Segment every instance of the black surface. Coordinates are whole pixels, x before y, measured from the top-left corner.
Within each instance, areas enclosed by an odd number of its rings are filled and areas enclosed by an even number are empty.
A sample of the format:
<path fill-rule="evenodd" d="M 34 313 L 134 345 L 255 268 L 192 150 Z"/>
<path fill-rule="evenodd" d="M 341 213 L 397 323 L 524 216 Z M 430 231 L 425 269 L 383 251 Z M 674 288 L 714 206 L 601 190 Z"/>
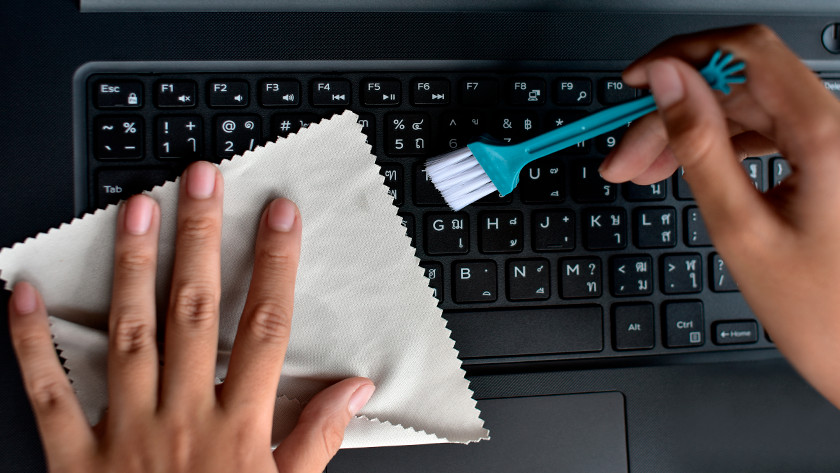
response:
<path fill-rule="evenodd" d="M 71 96 L 73 72 L 85 62 L 121 60 L 503 59 L 513 68 L 518 60 L 631 60 L 668 36 L 694 30 L 763 21 L 778 30 L 796 52 L 810 61 L 838 60 L 822 46 L 822 29 L 840 18 L 840 13 L 815 15 L 731 14 L 734 5 L 748 11 L 750 2 L 727 2 L 727 14 L 663 14 L 553 12 L 549 13 L 319 13 L 80 14 L 73 1 L 5 2 L 0 7 L 0 62 L 4 80 L 0 98 L 0 166 L 0 248 L 73 218 Z M 617 390 L 625 394 L 630 471 L 836 471 L 840 465 L 840 415 L 779 360 L 601 369 L 564 364 L 545 374 L 473 375 L 473 385 L 479 398 Z M 0 471 L 43 471 L 44 465 L 36 432 L 20 382 L 4 322 L 0 342 Z"/>

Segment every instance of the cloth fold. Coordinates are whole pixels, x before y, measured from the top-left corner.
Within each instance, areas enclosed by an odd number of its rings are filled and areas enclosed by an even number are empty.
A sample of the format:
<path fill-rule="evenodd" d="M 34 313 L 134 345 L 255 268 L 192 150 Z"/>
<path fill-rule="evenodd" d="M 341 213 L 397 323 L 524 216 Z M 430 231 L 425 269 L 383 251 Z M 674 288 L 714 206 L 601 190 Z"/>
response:
<path fill-rule="evenodd" d="M 444 319 L 398 217 L 355 114 L 348 111 L 220 164 L 225 181 L 224 220 L 222 234 L 222 294 L 217 377 L 223 380 L 253 267 L 254 243 L 262 210 L 273 198 L 286 197 L 297 203 L 303 220 L 303 243 L 297 280 L 292 334 L 278 389 L 273 440 L 278 443 L 293 426 L 301 407 L 316 393 L 337 380 L 352 376 L 369 376 L 377 386 L 376 393 L 347 429 L 343 448 L 449 442 L 467 443 L 489 438 L 481 420 Z M 9 290 L 16 281 L 26 280 L 34 284 L 44 295 L 56 344 L 89 420 L 96 423 L 106 406 L 107 317 L 110 298 L 117 207 L 112 205 L 0 251 L 0 275 Z M 162 215 L 157 286 L 158 323 L 161 327 L 173 261 L 178 180 L 147 192 L 160 204 Z"/>

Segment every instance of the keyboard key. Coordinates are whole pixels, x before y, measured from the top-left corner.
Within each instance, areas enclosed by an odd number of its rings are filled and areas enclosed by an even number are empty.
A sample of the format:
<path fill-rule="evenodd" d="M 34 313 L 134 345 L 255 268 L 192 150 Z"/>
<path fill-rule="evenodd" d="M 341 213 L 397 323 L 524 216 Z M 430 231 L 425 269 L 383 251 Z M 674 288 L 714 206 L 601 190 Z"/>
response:
<path fill-rule="evenodd" d="M 630 256 L 617 256 L 612 258 L 611 265 L 612 282 L 611 286 L 612 294 L 616 296 L 641 296 L 653 294 L 653 267 L 651 255 L 632 255 Z"/>
<path fill-rule="evenodd" d="M 822 78 L 822 82 L 826 89 L 833 93 L 839 100 L 840 98 L 840 78 L 828 79 L 830 78 Z"/>
<path fill-rule="evenodd" d="M 208 102 L 211 107 L 246 107 L 249 103 L 249 85 L 247 81 L 234 80 L 229 81 L 211 81 L 208 85 L 208 90 L 209 98 Z"/>
<path fill-rule="evenodd" d="M 526 166 L 520 173 L 520 183 L 519 188 L 522 201 L 526 203 L 562 203 L 566 198 L 565 183 L 565 174 L 562 159 L 549 156 L 538 160 Z"/>
<path fill-rule="evenodd" d="M 403 169 L 401 165 L 393 163 L 380 164 L 380 174 L 384 176 L 384 184 L 389 188 L 388 193 L 392 196 L 394 205 L 401 206 L 404 201 L 403 191 L 404 187 Z"/>
<path fill-rule="evenodd" d="M 545 80 L 537 78 L 518 78 L 508 82 L 508 100 L 511 105 L 520 106 L 531 106 L 544 105 L 546 101 L 547 88 Z"/>
<path fill-rule="evenodd" d="M 616 250 L 625 248 L 627 243 L 627 232 L 626 211 L 622 208 L 602 208 L 598 209 L 589 209 L 583 212 L 583 234 L 585 247 L 590 250 Z"/>
<path fill-rule="evenodd" d="M 366 136 L 366 143 L 371 144 L 371 152 L 375 153 L 376 149 L 375 145 L 376 141 L 376 121 L 375 116 L 371 113 L 359 113 L 358 123 L 362 125 L 362 131 Z"/>
<path fill-rule="evenodd" d="M 498 83 L 495 79 L 483 78 L 468 78 L 461 81 L 459 87 L 459 98 L 461 105 L 475 107 L 492 107 L 497 105 L 499 100 L 499 87 Z"/>
<path fill-rule="evenodd" d="M 446 206 L 446 202 L 429 177 L 425 169 L 425 163 L 416 163 L 414 167 L 414 204 L 422 206 L 428 205 L 431 206 Z"/>
<path fill-rule="evenodd" d="M 459 351 L 459 357 L 466 358 L 562 353 L 597 352 L 603 350 L 603 320 L 602 309 L 597 306 L 565 306 L 561 307 L 541 307 L 536 309 L 485 311 L 474 313 L 460 311 L 444 314 L 448 321 L 447 325 L 452 331 L 455 346 Z"/>
<path fill-rule="evenodd" d="M 581 78 L 560 78 L 555 82 L 554 93 L 554 102 L 558 105 L 564 105 L 581 106 L 591 104 L 592 98 L 592 83 L 589 79 Z"/>
<path fill-rule="evenodd" d="M 96 99 L 96 106 L 99 108 L 139 108 L 143 106 L 143 84 L 138 81 L 116 81 L 108 80 L 97 82 L 94 87 L 94 91 Z"/>
<path fill-rule="evenodd" d="M 674 193 L 676 198 L 682 200 L 693 200 L 693 195 L 690 188 L 688 184 L 685 180 L 683 176 L 685 172 L 681 166 L 674 174 Z"/>
<path fill-rule="evenodd" d="M 676 246 L 677 238 L 676 210 L 671 207 L 667 207 L 653 208 L 649 207 L 636 209 L 634 231 L 635 229 L 636 246 L 640 248 L 666 248 Z"/>
<path fill-rule="evenodd" d="M 532 215 L 533 229 L 532 227 L 533 243 L 534 251 L 570 251 L 575 249 L 575 216 L 574 211 L 559 209 L 557 210 L 535 211 Z"/>
<path fill-rule="evenodd" d="M 106 160 L 139 159 L 143 157 L 143 148 L 144 136 L 143 119 L 138 116 L 129 116 L 125 117 L 99 117 L 94 120 L 94 153 L 97 159 Z"/>
<path fill-rule="evenodd" d="M 558 110 L 549 112 L 546 116 L 546 125 L 547 131 L 570 124 L 585 117 L 587 113 L 579 110 Z M 587 154 L 590 149 L 590 141 L 586 140 L 577 143 L 564 149 L 555 152 L 554 155 L 574 155 Z"/>
<path fill-rule="evenodd" d="M 771 160 L 772 176 L 772 186 L 774 187 L 781 183 L 784 179 L 788 177 L 792 172 L 790 165 L 786 159 L 780 157 L 778 158 L 774 158 Z"/>
<path fill-rule="evenodd" d="M 663 320 L 665 345 L 670 348 L 698 346 L 703 345 L 705 328 L 704 323 L 703 304 L 699 301 L 689 301 L 685 302 L 668 302 L 663 305 Z"/>
<path fill-rule="evenodd" d="M 711 256 L 711 289 L 716 292 L 720 292 L 739 291 L 738 287 L 728 270 L 725 263 L 718 253 L 713 253 Z"/>
<path fill-rule="evenodd" d="M 586 257 L 584 258 L 565 258 L 560 260 L 560 294 L 563 299 L 570 299 L 600 297 L 602 291 L 602 271 L 600 258 L 596 257 Z"/>
<path fill-rule="evenodd" d="M 631 182 L 624 183 L 622 186 L 625 199 L 632 202 L 649 201 L 657 201 L 665 199 L 667 192 L 667 179 L 648 185 L 638 185 Z"/>
<path fill-rule="evenodd" d="M 636 95 L 636 89 L 633 88 L 627 85 L 619 78 L 608 78 L 600 81 L 599 99 L 605 105 L 610 105 L 625 102 L 634 99 Z"/>
<path fill-rule="evenodd" d="M 178 175 L 177 170 L 158 168 L 132 168 L 100 169 L 96 175 L 96 205 L 100 208 L 108 204 L 116 203 L 142 191 L 148 190 L 169 180 L 174 180 Z"/>
<path fill-rule="evenodd" d="M 477 261 L 475 262 L 456 262 L 453 267 L 453 298 L 456 303 L 489 302 L 494 302 L 497 298 L 497 288 L 496 265 L 494 261 Z"/>
<path fill-rule="evenodd" d="M 495 118 L 495 126 L 492 133 L 494 138 L 509 143 L 516 143 L 521 142 L 539 135 L 541 131 L 539 114 L 536 112 L 524 112 L 508 111 L 499 113 Z"/>
<path fill-rule="evenodd" d="M 650 349 L 654 347 L 655 339 L 654 316 L 654 306 L 649 303 L 639 303 L 635 304 L 618 304 L 613 306 L 613 342 L 616 350 L 629 350 Z"/>
<path fill-rule="evenodd" d="M 513 200 L 513 193 L 509 193 L 505 196 L 501 196 L 499 192 L 493 192 L 481 198 L 472 205 L 482 206 L 483 205 L 502 205 L 511 203 Z"/>
<path fill-rule="evenodd" d="M 260 82 L 259 87 L 259 101 L 262 106 L 271 107 L 293 107 L 301 105 L 301 84 L 296 80 L 269 79 Z"/>
<path fill-rule="evenodd" d="M 321 119 L 318 115 L 311 113 L 279 113 L 272 116 L 272 121 L 270 137 L 273 141 L 276 137 L 285 137 L 292 133 L 296 133 L 302 128 L 306 128 L 313 123 L 317 123 Z"/>
<path fill-rule="evenodd" d="M 155 85 L 155 98 L 156 106 L 162 108 L 185 108 L 194 107 L 197 102 L 197 85 L 195 81 L 187 80 L 167 80 L 163 81 L 158 81 Z"/>
<path fill-rule="evenodd" d="M 314 80 L 311 84 L 311 103 L 315 106 L 347 106 L 351 104 L 352 88 L 350 81 L 342 79 L 325 79 L 321 80 Z"/>
<path fill-rule="evenodd" d="M 714 337 L 714 344 L 719 345 L 746 344 L 756 343 L 758 340 L 758 327 L 756 321 L 727 321 L 723 322 L 718 322 L 713 325 L 712 330 Z"/>
<path fill-rule="evenodd" d="M 514 301 L 537 300 L 544 300 L 550 298 L 550 266 L 548 260 L 544 259 L 514 259 L 507 262 L 507 295 L 509 300 Z"/>
<path fill-rule="evenodd" d="M 761 159 L 757 158 L 746 158 L 741 163 L 757 190 L 761 192 L 765 191 L 764 180 L 763 165 Z"/>
<path fill-rule="evenodd" d="M 361 96 L 362 104 L 366 106 L 397 106 L 400 104 L 402 95 L 401 88 L 401 81 L 393 79 L 367 79 L 362 81 L 361 86 Z"/>
<path fill-rule="evenodd" d="M 430 139 L 431 121 L 429 115 L 424 113 L 391 113 L 385 116 L 385 137 L 386 141 L 385 148 L 388 154 L 394 156 L 424 156 L 431 147 Z"/>
<path fill-rule="evenodd" d="M 712 242 L 706 228 L 700 212 L 698 208 L 692 206 L 685 209 L 686 217 L 686 245 L 694 247 L 701 246 L 712 246 Z"/>
<path fill-rule="evenodd" d="M 443 268 L 441 263 L 425 261 L 420 263 L 420 266 L 425 269 L 425 275 L 429 280 L 429 285 L 433 290 L 434 295 L 441 303 L 444 299 L 444 294 L 443 290 L 444 282 Z"/>
<path fill-rule="evenodd" d="M 202 120 L 200 116 L 185 116 L 181 117 L 169 116 L 164 116 L 157 119 L 157 157 L 162 158 L 174 158 L 192 161 L 200 159 L 203 151 L 202 132 Z"/>
<path fill-rule="evenodd" d="M 572 184 L 571 189 L 572 196 L 575 201 L 583 203 L 608 202 L 613 202 L 616 198 L 617 185 L 604 180 L 597 171 L 600 164 L 600 160 L 581 160 L 576 162 L 572 165 L 571 180 Z"/>
<path fill-rule="evenodd" d="M 411 100 L 413 105 L 447 105 L 450 101 L 450 82 L 446 79 L 416 79 L 411 82 Z"/>
<path fill-rule="evenodd" d="M 614 130 L 605 133 L 595 138 L 596 147 L 599 152 L 607 155 L 614 149 L 615 149 L 632 123 L 628 123 L 627 125 L 619 127 Z"/>
<path fill-rule="evenodd" d="M 702 290 L 702 260 L 700 254 L 693 254 L 665 255 L 662 258 L 662 278 L 663 292 L 667 294 L 680 294 L 697 293 Z"/>
<path fill-rule="evenodd" d="M 216 146 L 216 155 L 220 158 L 229 158 L 241 154 L 247 150 L 252 150 L 257 146 L 261 144 L 261 124 L 260 117 L 255 115 L 247 115 L 245 116 L 218 116 L 215 118 Z"/>
<path fill-rule="evenodd" d="M 416 244 L 415 240 L 416 238 L 415 223 L 414 216 L 411 214 L 399 212 L 398 216 L 402 219 L 401 224 L 406 230 L 406 235 L 410 237 L 412 246 L 416 248 Z"/>
<path fill-rule="evenodd" d="M 469 250 L 469 216 L 464 212 L 441 212 L 439 213 L 429 213 L 425 214 L 424 232 L 426 253 L 430 255 L 461 254 L 466 254 Z"/>
<path fill-rule="evenodd" d="M 524 247 L 524 222 L 521 212 L 515 211 L 499 211 L 497 212 L 481 212 L 479 219 L 479 248 L 482 253 L 514 253 L 521 252 Z"/>

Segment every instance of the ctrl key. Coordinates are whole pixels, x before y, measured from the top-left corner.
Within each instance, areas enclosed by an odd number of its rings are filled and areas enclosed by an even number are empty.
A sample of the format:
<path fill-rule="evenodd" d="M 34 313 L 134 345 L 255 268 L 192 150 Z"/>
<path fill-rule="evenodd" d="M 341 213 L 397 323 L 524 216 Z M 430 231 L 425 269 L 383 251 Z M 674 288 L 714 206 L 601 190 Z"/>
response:
<path fill-rule="evenodd" d="M 704 342 L 704 325 L 703 304 L 699 301 L 686 301 L 664 303 L 663 310 L 664 342 L 667 347 L 671 348 L 701 346 Z"/>
<path fill-rule="evenodd" d="M 176 178 L 178 174 L 172 169 L 127 168 L 119 169 L 105 169 L 99 170 L 96 176 L 96 207 L 101 208 L 128 198 L 132 195 L 148 190 L 155 186 Z"/>

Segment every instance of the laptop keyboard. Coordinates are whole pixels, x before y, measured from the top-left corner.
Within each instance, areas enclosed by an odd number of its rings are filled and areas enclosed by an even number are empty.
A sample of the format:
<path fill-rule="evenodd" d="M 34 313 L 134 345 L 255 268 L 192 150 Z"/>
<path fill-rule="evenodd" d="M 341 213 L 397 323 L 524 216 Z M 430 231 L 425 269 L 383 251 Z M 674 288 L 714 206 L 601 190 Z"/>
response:
<path fill-rule="evenodd" d="M 359 70 L 359 65 L 260 71 L 225 62 L 216 73 L 183 70 L 175 63 L 122 65 L 116 70 L 101 62 L 77 75 L 77 96 L 84 98 L 76 113 L 78 191 L 81 211 L 102 207 L 177 176 L 188 163 L 197 160 L 220 161 L 348 108 L 356 112 L 380 165 L 387 186 L 451 328 L 461 357 L 469 364 L 596 358 L 614 358 L 767 348 L 773 345 L 750 311 L 707 234 L 701 216 L 680 173 L 653 185 L 611 184 L 601 179 L 597 171 L 602 158 L 619 142 L 626 127 L 539 160 L 522 170 L 519 187 L 509 196 L 491 195 L 460 212 L 451 212 L 424 173 L 425 159 L 464 146 L 483 133 L 511 143 L 522 141 L 613 104 L 630 100 L 644 93 L 622 83 L 619 71 L 539 70 L 517 73 L 464 63 L 460 71 L 449 64 L 437 70 L 427 62 L 414 70 L 405 70 L 381 69 Z M 781 156 L 745 159 L 743 169 L 761 191 L 777 184 L 791 171 Z M 827 87 L 840 79 L 825 79 Z"/>

